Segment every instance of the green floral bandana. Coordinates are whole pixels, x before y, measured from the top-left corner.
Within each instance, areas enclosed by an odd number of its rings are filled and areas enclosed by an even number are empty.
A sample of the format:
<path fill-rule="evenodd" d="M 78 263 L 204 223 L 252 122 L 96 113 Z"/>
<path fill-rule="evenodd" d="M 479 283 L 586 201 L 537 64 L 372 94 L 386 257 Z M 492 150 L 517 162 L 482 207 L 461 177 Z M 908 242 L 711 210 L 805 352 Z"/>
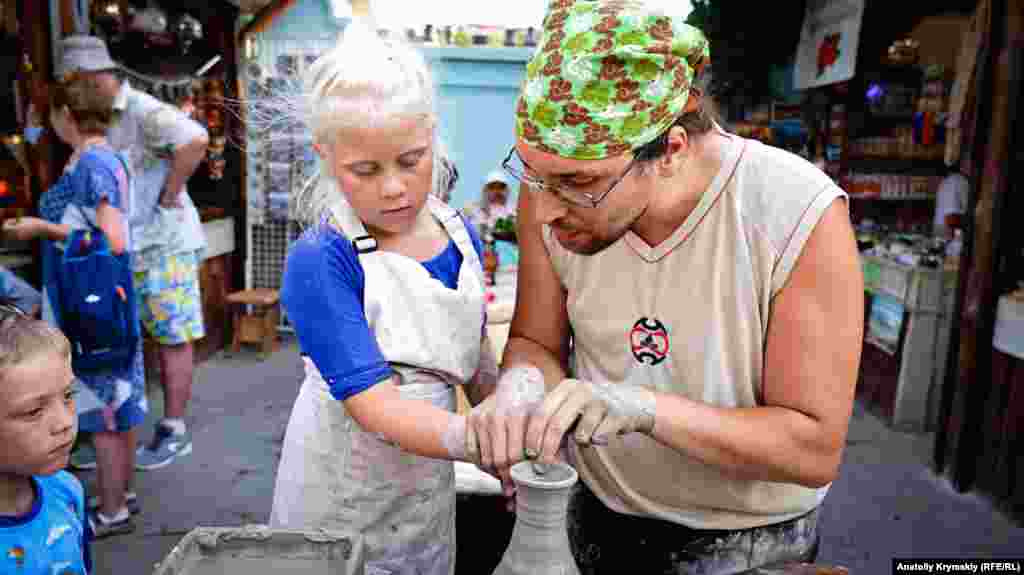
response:
<path fill-rule="evenodd" d="M 709 60 L 709 45 L 701 31 L 685 23 L 683 18 L 647 12 L 642 3 L 632 0 L 553 0 L 544 21 L 540 47 L 529 63 L 516 110 L 517 136 L 531 146 L 562 157 L 588 160 L 615 157 L 653 140 L 671 125 L 677 117 L 694 106 L 695 100 L 687 107 L 691 84 L 695 76 Z"/>

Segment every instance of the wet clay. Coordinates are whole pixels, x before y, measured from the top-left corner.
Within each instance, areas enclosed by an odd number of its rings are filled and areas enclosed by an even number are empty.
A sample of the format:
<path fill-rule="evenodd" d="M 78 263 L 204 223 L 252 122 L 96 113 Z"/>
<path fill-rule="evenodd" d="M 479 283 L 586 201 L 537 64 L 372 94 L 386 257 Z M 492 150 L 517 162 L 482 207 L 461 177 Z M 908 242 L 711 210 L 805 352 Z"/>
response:
<path fill-rule="evenodd" d="M 578 480 L 578 475 L 572 467 L 562 463 L 544 466 L 543 474 L 539 474 L 530 462 L 522 462 L 512 467 L 511 476 L 516 485 L 516 521 L 510 543 L 493 575 L 580 575 L 570 550 L 567 528 L 567 509 L 571 488 Z"/>
<path fill-rule="evenodd" d="M 238 528 L 199 528 L 187 535 L 155 570 L 155 575 L 273 575 L 298 572 L 314 575 L 342 575 L 362 573 L 365 560 L 361 538 L 339 533 L 323 531 L 292 531 L 271 529 L 257 525 Z"/>

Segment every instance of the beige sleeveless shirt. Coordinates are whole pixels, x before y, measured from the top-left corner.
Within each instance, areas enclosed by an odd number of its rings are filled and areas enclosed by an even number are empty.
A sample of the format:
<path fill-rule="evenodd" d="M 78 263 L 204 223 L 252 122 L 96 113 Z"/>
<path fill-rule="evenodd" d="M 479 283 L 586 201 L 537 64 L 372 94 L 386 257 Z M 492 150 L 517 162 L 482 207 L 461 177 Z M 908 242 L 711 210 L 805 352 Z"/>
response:
<path fill-rule="evenodd" d="M 830 204 L 844 194 L 828 176 L 803 159 L 779 149 L 730 135 L 724 151 L 722 169 L 695 209 L 670 238 L 653 248 L 631 232 L 597 255 L 583 256 L 564 250 L 547 227 L 543 236 L 554 266 L 567 293 L 567 306 L 573 334 L 575 376 L 583 380 L 636 383 L 720 407 L 753 407 L 762 403 L 761 390 L 768 324 L 773 298 L 783 287 L 812 230 Z M 607 447 L 573 448 L 572 456 L 583 480 L 606 505 L 621 513 L 659 518 L 692 527 L 706 529 L 740 529 L 780 522 L 808 512 L 818 505 L 829 489 L 734 478 L 638 433 L 617 438 Z"/>

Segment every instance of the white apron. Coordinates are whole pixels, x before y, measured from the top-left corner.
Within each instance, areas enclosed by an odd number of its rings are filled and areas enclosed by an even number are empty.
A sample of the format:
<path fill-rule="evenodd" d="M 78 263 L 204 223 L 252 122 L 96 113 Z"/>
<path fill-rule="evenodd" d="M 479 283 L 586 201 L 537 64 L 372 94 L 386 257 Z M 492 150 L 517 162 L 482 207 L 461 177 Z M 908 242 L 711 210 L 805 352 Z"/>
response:
<path fill-rule="evenodd" d="M 348 415 L 342 402 L 335 399 L 311 360 L 305 358 L 306 376 L 288 423 L 276 482 L 270 522 L 272 527 L 300 529 L 323 528 L 362 533 L 367 545 L 366 575 L 450 575 L 454 572 L 455 489 L 453 463 L 412 455 L 363 430 Z M 347 203 L 342 202 L 333 212 L 335 223 L 354 244 L 365 275 L 364 310 L 382 353 L 397 375 L 401 397 L 426 401 L 452 412 L 456 406 L 454 384 L 468 381 L 477 371 L 481 346 L 485 302 L 481 264 L 463 222 L 455 210 L 431 197 L 427 205 L 463 255 L 456 291 L 447 288 L 415 260 L 399 254 L 379 250 Z"/>

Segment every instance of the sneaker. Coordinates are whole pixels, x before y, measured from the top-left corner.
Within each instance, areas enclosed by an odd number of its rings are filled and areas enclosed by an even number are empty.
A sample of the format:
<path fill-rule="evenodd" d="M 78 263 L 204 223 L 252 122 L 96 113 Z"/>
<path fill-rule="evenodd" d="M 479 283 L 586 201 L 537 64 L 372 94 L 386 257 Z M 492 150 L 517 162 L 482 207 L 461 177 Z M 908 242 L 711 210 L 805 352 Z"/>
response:
<path fill-rule="evenodd" d="M 138 515 L 141 511 L 141 506 L 138 499 L 137 493 L 133 492 L 129 492 L 125 494 L 125 503 L 131 515 Z M 95 495 L 90 497 L 87 503 L 87 507 L 89 511 L 97 511 L 101 506 L 101 501 L 98 495 Z"/>
<path fill-rule="evenodd" d="M 129 512 L 128 517 L 118 520 L 109 520 L 103 519 L 98 511 L 95 510 L 88 513 L 88 517 L 89 525 L 92 531 L 93 539 L 99 539 L 110 536 L 134 532 L 135 528 L 135 524 Z"/>
<path fill-rule="evenodd" d="M 156 433 L 148 446 L 143 446 L 138 449 L 136 455 L 136 469 L 144 471 L 158 469 L 166 466 L 173 462 L 175 458 L 188 455 L 192 452 L 192 445 L 191 434 L 187 431 L 181 435 L 176 434 L 168 427 L 158 424 L 156 428 Z"/>
<path fill-rule="evenodd" d="M 69 465 L 72 469 L 81 471 L 88 470 L 94 470 L 97 466 L 95 449 L 91 444 L 85 443 L 77 448 L 70 456 L 69 461 Z"/>

